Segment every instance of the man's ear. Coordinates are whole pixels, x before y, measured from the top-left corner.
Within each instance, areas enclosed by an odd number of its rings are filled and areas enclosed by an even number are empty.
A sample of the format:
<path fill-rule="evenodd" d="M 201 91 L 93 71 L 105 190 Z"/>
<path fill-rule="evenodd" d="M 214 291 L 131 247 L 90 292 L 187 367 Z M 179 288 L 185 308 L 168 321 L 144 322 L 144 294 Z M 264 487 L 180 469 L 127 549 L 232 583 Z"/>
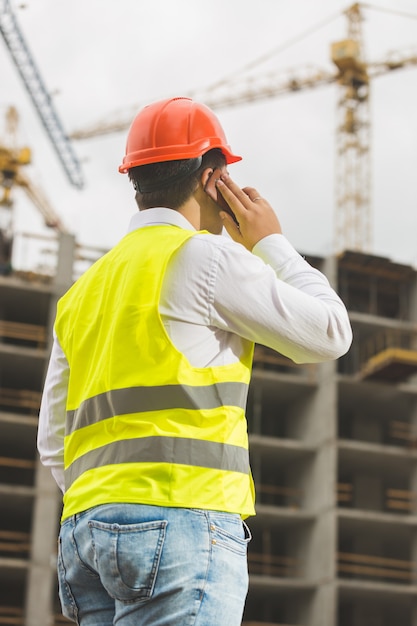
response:
<path fill-rule="evenodd" d="M 203 188 L 204 190 L 207 184 L 214 171 L 213 168 L 207 167 L 201 173 L 200 180 Z"/>
<path fill-rule="evenodd" d="M 217 181 L 221 178 L 222 172 L 221 168 L 217 168 L 212 170 L 207 179 L 205 184 L 203 188 L 205 193 L 217 204 L 219 208 L 234 216 L 229 206 L 221 194 L 218 190 L 216 185 Z M 206 169 L 210 172 L 210 167 Z"/>

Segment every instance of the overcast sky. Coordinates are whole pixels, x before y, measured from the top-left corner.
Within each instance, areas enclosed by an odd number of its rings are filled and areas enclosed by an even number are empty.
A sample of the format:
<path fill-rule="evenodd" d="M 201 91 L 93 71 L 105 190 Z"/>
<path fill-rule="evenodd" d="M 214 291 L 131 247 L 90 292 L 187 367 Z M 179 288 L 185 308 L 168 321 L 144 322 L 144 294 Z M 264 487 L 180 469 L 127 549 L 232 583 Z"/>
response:
<path fill-rule="evenodd" d="M 247 66 L 265 56 L 269 61 L 256 64 L 256 73 L 263 74 L 311 65 L 331 71 L 330 44 L 347 36 L 347 20 L 342 12 L 352 4 L 339 0 L 212 0 L 208 3 L 197 0 L 25 0 L 23 5 L 11 0 L 24 36 L 67 132 L 89 127 L 99 121 L 122 119 L 147 102 L 206 88 L 223 78 L 244 76 Z M 331 254 L 335 190 L 334 169 L 337 87 L 331 84 L 217 112 L 233 150 L 244 158 L 228 170 L 241 186 L 252 185 L 270 201 L 279 215 L 285 234 L 300 252 L 322 255 Z M 136 208 L 130 184 L 117 170 L 124 153 L 126 132 L 72 143 L 83 168 L 86 185 L 82 192 L 71 187 L 42 127 L 3 41 L 0 45 L 0 129 L 8 105 L 15 105 L 20 115 L 18 142 L 32 148 L 33 162 L 26 172 L 39 185 L 79 243 L 109 248 L 125 234 L 128 222 Z M 417 266 L 417 66 L 374 79 L 371 86 L 372 143 L 372 252 L 396 261 Z M 417 54 L 417 0 L 378 0 L 363 8 L 366 59 L 370 61 L 383 60 L 392 51 Z M 41 217 L 19 189 L 15 194 L 14 218 L 16 231 L 46 232 Z M 31 254 L 23 246 L 19 262 L 24 264 Z"/>

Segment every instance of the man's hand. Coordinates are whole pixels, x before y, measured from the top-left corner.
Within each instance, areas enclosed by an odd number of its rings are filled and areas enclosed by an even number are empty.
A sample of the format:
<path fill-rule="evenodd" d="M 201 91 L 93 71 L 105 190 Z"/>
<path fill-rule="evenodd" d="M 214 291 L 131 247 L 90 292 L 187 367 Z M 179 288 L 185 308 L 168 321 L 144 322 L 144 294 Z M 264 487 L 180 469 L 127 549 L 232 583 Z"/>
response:
<path fill-rule="evenodd" d="M 234 241 L 243 244 L 250 252 L 257 243 L 268 235 L 276 233 L 282 233 L 281 227 L 277 216 L 268 202 L 260 196 L 258 192 L 255 188 L 247 187 L 241 189 L 237 184 L 233 182 L 228 174 L 222 174 L 221 178 L 216 182 L 217 188 L 235 215 L 238 225 L 233 219 L 231 215 L 224 211 L 220 211 L 220 216 L 224 221 L 224 225 L 228 233 Z"/>

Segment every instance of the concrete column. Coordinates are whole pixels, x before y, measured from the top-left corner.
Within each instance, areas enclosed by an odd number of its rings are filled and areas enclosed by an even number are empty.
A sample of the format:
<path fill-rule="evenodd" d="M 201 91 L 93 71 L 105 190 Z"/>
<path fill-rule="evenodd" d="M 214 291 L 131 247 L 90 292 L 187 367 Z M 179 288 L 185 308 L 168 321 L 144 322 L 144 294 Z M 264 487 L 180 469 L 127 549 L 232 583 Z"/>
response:
<path fill-rule="evenodd" d="M 303 440 L 315 446 L 316 450 L 306 466 L 293 467 L 294 475 L 303 490 L 304 508 L 315 513 L 315 520 L 301 535 L 297 545 L 297 557 L 300 561 L 304 577 L 317 583 L 318 587 L 312 598 L 304 623 L 308 626 L 336 626 L 337 622 L 336 556 L 337 546 L 336 488 L 337 482 L 337 386 L 335 373 L 336 363 L 322 363 L 318 370 L 318 385 L 313 397 L 309 397 L 299 421 L 299 426 L 303 432 Z"/>
<path fill-rule="evenodd" d="M 35 499 L 33 508 L 32 531 L 32 547 L 26 588 L 25 617 L 24 626 L 52 626 L 54 619 L 54 602 L 57 585 L 56 560 L 57 548 L 57 538 L 62 500 L 62 496 L 49 470 L 38 461 L 36 469 L 35 490 Z M 73 281 L 73 267 L 75 247 L 75 239 L 73 235 L 65 233 L 60 235 L 60 242 L 56 275 L 54 282 L 54 292 L 51 296 L 49 318 L 49 328 L 51 332 L 55 316 L 57 299 L 70 287 Z M 52 339 L 52 333 L 50 332 L 50 344 Z"/>
<path fill-rule="evenodd" d="M 409 320 L 415 323 L 417 322 L 417 277 L 415 277 L 410 291 L 409 306 Z M 414 525 L 411 540 L 411 551 L 410 558 L 413 562 L 414 566 L 413 571 L 417 579 L 417 530 Z M 409 488 L 413 493 L 417 493 L 417 467 L 414 463 L 410 471 L 409 484 Z M 417 402 L 414 402 L 414 406 L 410 414 L 410 423 L 413 429 L 414 434 L 417 440 Z M 410 626 L 417 626 L 417 607 L 413 605 L 411 612 L 411 619 Z M 414 516 L 417 515 L 417 509 L 412 512 Z M 416 377 L 413 377 L 413 383 L 415 384 Z"/>
<path fill-rule="evenodd" d="M 53 624 L 53 617 L 54 591 L 56 587 L 56 552 L 58 523 L 62 497 L 48 469 L 38 463 L 36 478 L 35 499 L 31 534 L 32 548 L 27 581 L 24 626 L 49 626 Z"/>
<path fill-rule="evenodd" d="M 413 563 L 413 572 L 417 581 L 417 530 L 414 525 L 411 537 L 410 555 L 410 559 Z M 409 490 L 416 494 L 417 492 L 417 467 L 414 462 L 410 471 L 409 484 Z M 417 433 L 417 402 L 414 402 L 414 406 L 410 416 L 410 422 L 414 430 L 414 433 Z M 417 606 L 413 606 L 410 626 L 417 626 Z M 414 501 L 414 509 L 412 513 L 415 517 L 417 514 L 417 505 Z"/>
<path fill-rule="evenodd" d="M 73 269 L 75 253 L 75 246 L 76 244 L 74 235 L 67 233 L 61 233 L 60 236 L 58 258 L 56 273 L 54 282 L 54 284 L 61 287 L 65 290 L 73 283 Z"/>
<path fill-rule="evenodd" d="M 338 539 L 338 530 L 336 510 L 337 461 L 337 362 L 328 362 L 320 365 L 318 372 L 319 376 L 318 387 L 314 400 L 310 405 L 311 425 L 309 432 L 311 442 L 318 446 L 312 468 L 307 505 L 316 511 L 316 520 L 312 527 L 309 540 L 308 557 L 306 563 L 308 577 L 317 580 L 319 586 L 313 597 L 307 626 L 337 626 L 337 581 L 336 558 Z M 332 285 L 337 289 L 337 265 L 335 257 L 326 260 L 323 270 Z"/>
<path fill-rule="evenodd" d="M 310 606 L 310 621 L 306 621 L 306 623 L 312 626 L 337 626 L 337 588 L 335 582 L 329 580 L 321 583 L 314 596 Z"/>

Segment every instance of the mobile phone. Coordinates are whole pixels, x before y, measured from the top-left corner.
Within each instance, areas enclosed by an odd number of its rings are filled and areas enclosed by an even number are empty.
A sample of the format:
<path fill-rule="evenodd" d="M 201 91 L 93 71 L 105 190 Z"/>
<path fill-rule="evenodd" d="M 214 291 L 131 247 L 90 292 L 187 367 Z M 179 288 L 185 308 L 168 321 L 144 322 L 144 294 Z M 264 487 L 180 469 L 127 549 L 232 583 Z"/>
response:
<path fill-rule="evenodd" d="M 216 186 L 216 181 L 221 177 L 222 171 L 217 167 L 210 176 L 204 188 L 204 190 L 209 196 L 212 200 L 214 200 L 219 207 L 233 217 L 234 221 L 238 224 L 238 222 L 234 214 L 222 195 L 218 190 Z"/>

